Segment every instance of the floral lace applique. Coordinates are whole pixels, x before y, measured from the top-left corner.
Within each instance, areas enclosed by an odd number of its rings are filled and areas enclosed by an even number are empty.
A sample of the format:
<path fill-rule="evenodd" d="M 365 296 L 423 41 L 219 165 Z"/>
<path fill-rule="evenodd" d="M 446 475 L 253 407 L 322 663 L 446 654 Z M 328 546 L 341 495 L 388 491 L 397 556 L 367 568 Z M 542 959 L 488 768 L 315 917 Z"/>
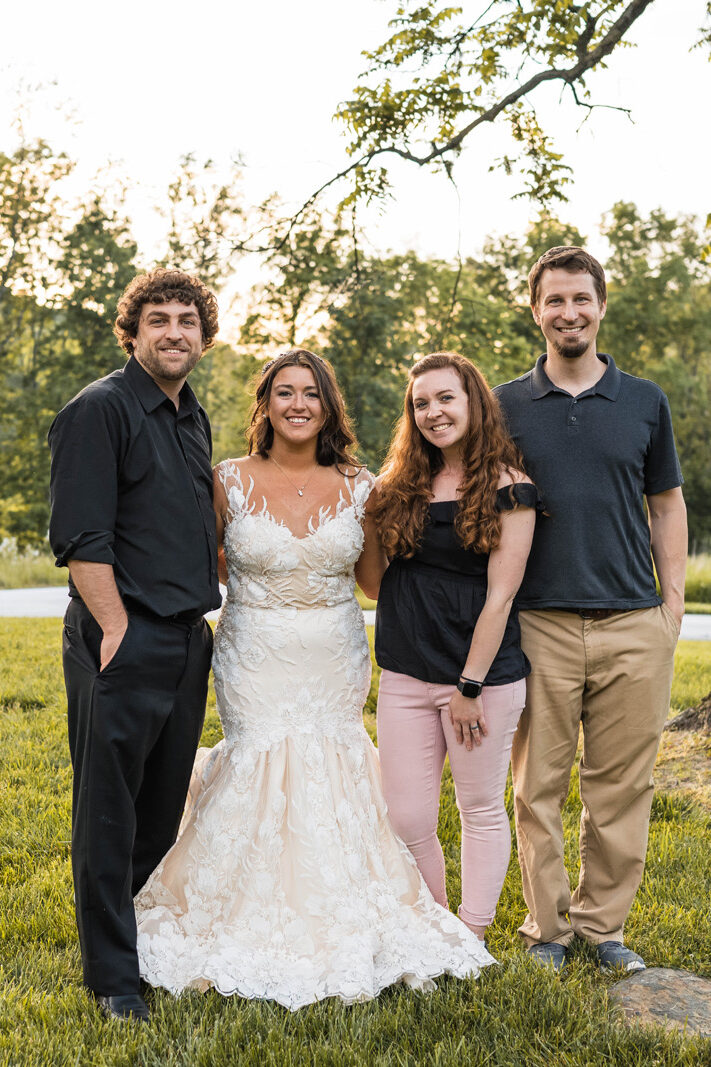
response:
<path fill-rule="evenodd" d="M 354 597 L 353 568 L 363 545 L 362 517 L 373 479 L 366 471 L 348 481 L 335 510 L 320 513 L 301 540 L 254 503 L 252 480 L 245 493 L 238 468 L 229 462 L 218 467 L 229 500 L 224 542 L 229 574 L 228 594 L 216 629 L 213 667 L 224 740 L 213 749 L 199 752 L 179 838 L 136 898 L 140 971 L 149 982 L 175 992 L 213 987 L 223 994 L 272 999 L 293 1010 L 332 995 L 349 1002 L 368 999 L 398 980 L 428 990 L 436 974 L 473 975 L 493 960 L 470 930 L 432 899 L 408 850 L 391 829 L 380 784 L 377 754 L 362 724 L 362 709 L 370 684 L 370 659 L 362 612 Z"/>

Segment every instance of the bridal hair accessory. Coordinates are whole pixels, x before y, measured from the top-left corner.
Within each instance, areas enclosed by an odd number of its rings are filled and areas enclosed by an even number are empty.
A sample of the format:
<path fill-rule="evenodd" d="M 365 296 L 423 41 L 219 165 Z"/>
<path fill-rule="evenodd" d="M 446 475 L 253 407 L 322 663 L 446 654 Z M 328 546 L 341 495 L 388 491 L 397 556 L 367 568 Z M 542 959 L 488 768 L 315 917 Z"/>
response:
<path fill-rule="evenodd" d="M 313 468 L 306 481 L 301 487 L 297 486 L 273 456 L 269 455 L 269 457 L 297 492 L 300 497 L 303 497 L 305 490 L 319 465 L 317 463 Z"/>
<path fill-rule="evenodd" d="M 263 377 L 266 373 L 282 355 L 286 355 L 289 353 L 284 352 L 264 363 L 261 370 L 261 377 Z M 323 358 L 313 353 L 309 353 L 312 357 L 322 363 L 326 362 Z"/>

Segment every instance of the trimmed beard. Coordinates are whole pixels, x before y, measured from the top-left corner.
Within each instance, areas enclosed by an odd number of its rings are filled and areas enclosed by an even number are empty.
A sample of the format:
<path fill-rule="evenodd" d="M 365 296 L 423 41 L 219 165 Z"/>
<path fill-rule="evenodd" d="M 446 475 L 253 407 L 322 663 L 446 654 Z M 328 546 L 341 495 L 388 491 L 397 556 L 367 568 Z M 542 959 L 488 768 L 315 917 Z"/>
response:
<path fill-rule="evenodd" d="M 141 348 L 139 361 L 147 372 L 155 379 L 166 381 L 178 381 L 187 377 L 202 357 L 202 352 L 196 353 L 190 350 L 184 352 L 186 358 L 182 367 L 169 368 L 162 365 L 152 346 L 146 345 Z M 136 350 L 136 345 L 134 345 L 134 355 Z"/>
<path fill-rule="evenodd" d="M 574 359 L 582 357 L 587 351 L 590 346 L 589 342 L 578 341 L 567 345 L 557 342 L 553 342 L 553 346 L 557 354 L 564 358 Z"/>

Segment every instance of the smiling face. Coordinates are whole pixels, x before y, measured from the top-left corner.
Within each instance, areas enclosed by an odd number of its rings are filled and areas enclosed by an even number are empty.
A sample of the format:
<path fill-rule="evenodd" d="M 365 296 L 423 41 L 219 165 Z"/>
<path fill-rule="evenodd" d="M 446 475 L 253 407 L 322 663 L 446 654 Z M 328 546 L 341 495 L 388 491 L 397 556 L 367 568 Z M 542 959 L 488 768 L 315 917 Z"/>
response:
<path fill-rule="evenodd" d="M 194 303 L 186 305 L 177 301 L 166 303 L 145 303 L 141 310 L 136 338 L 133 347 L 134 356 L 160 387 L 173 388 L 177 382 L 182 383 L 201 357 L 203 350 L 201 325 L 198 309 Z"/>
<path fill-rule="evenodd" d="M 586 272 L 571 272 L 561 268 L 544 270 L 540 279 L 537 303 L 532 310 L 535 322 L 540 326 L 547 343 L 548 355 L 556 354 L 565 358 L 579 358 L 589 353 L 596 354 L 596 338 L 607 306 L 599 300 L 592 275 Z"/>
<path fill-rule="evenodd" d="M 267 411 L 275 436 L 279 436 L 292 444 L 302 444 L 316 437 L 324 424 L 325 414 L 313 372 L 307 367 L 299 365 L 291 365 L 282 368 L 276 375 L 272 383 Z"/>
<path fill-rule="evenodd" d="M 453 367 L 447 366 L 420 374 L 413 380 L 412 399 L 414 419 L 418 429 L 428 442 L 443 450 L 458 449 L 469 429 L 470 419 L 469 398 L 459 374 Z"/>

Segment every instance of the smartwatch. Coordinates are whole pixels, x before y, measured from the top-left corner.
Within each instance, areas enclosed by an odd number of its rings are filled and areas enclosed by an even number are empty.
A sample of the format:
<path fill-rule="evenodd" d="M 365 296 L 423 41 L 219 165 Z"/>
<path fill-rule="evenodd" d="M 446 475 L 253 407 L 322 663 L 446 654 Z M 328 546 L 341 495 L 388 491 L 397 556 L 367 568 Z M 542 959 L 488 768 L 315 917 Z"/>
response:
<path fill-rule="evenodd" d="M 462 676 L 457 684 L 457 688 L 465 698 L 475 698 L 480 697 L 484 684 L 481 682 L 466 678 Z"/>

